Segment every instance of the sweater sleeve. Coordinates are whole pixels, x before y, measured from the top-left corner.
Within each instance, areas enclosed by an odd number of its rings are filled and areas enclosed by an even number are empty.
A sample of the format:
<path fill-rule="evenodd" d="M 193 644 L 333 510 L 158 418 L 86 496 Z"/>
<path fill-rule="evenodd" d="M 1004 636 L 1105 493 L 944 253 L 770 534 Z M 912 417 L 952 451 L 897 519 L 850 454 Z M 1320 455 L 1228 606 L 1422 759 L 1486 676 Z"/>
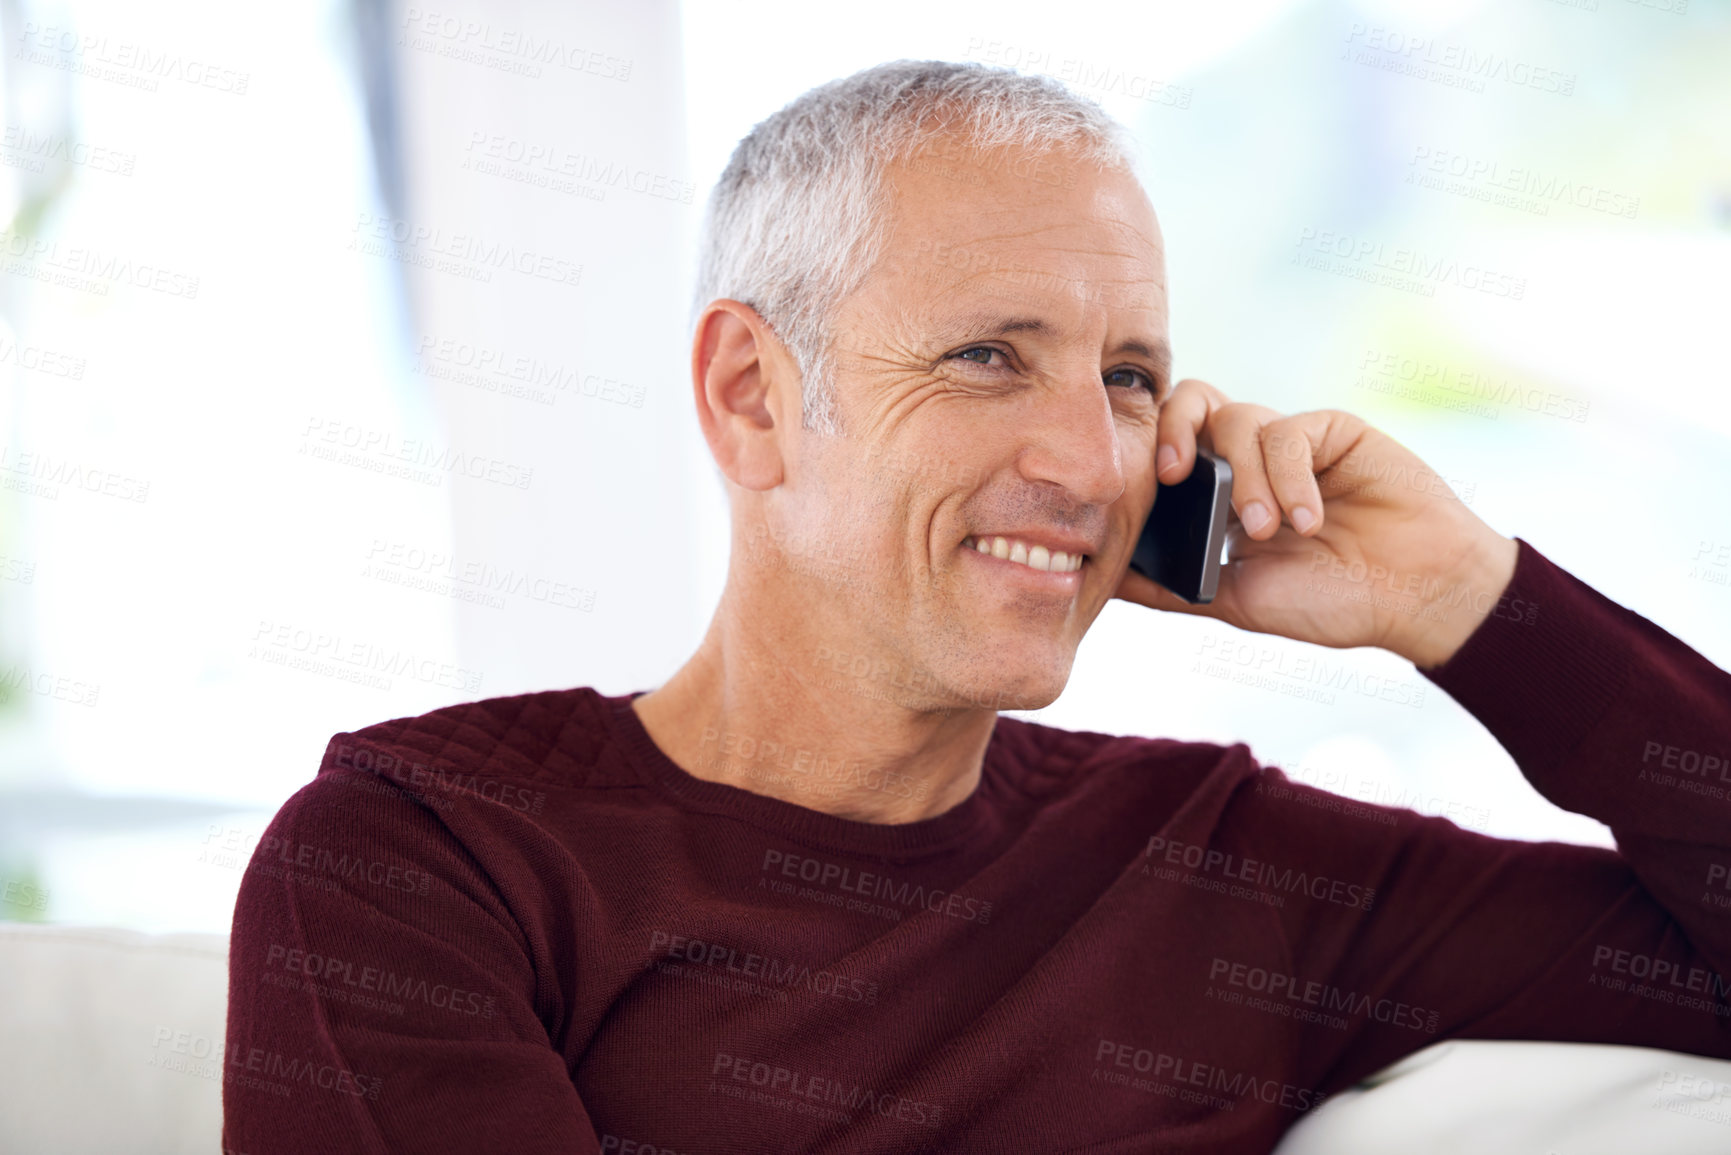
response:
<path fill-rule="evenodd" d="M 261 1155 L 277 1152 L 599 1152 L 596 1134 L 537 1008 L 537 977 L 524 931 L 472 852 L 433 807 L 375 775 L 325 772 L 288 800 L 270 823 L 243 877 L 231 936 L 224 1088 L 223 1149 Z"/>
<path fill-rule="evenodd" d="M 1581 583 L 1522 540 L 1515 574 L 1496 609 L 1446 664 L 1423 672 L 1477 718 L 1512 756 L 1533 786 L 1556 805 L 1603 821 L 1613 832 L 1618 849 L 1497 839 L 1405 811 L 1381 836 L 1361 817 L 1326 816 L 1306 837 L 1331 869 L 1375 887 L 1374 907 L 1344 920 L 1324 918 L 1286 925 L 1284 955 L 1299 974 L 1324 974 L 1334 989 L 1366 994 L 1364 1005 L 1383 1009 L 1337 1045 L 1317 1047 L 1319 1084 L 1337 1091 L 1408 1053 L 1447 1037 L 1614 1043 L 1731 1058 L 1731 923 L 1731 764 L 1731 677 L 1673 636 Z M 1265 769 L 1279 780 L 1283 797 L 1318 793 Z"/>

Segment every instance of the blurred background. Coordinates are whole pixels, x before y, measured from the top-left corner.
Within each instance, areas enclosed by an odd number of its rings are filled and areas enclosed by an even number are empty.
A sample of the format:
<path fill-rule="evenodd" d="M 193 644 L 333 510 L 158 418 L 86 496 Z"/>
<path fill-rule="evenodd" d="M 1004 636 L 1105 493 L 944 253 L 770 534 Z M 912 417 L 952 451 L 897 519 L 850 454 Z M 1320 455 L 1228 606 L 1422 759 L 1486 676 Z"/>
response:
<path fill-rule="evenodd" d="M 242 869 L 276 806 L 311 778 L 331 734 L 473 698 L 588 684 L 613 695 L 660 684 L 697 645 L 727 573 L 726 505 L 690 406 L 688 309 L 701 207 L 737 139 L 809 87 L 894 57 L 974 60 L 1057 76 L 1130 126 L 1167 244 L 1177 371 L 1283 410 L 1355 410 L 1421 454 L 1480 515 L 1725 665 L 1731 665 L 1731 169 L 1731 6 L 1712 0 L 1273 0 L 821 5 L 742 0 L 597 2 L 321 0 L 258 9 L 193 0 L 60 4 L 0 0 L 4 120 L 0 157 L 0 918 L 226 933 Z M 1325 654 L 1348 677 L 1325 688 L 1289 672 L 1310 647 L 1245 634 L 1267 676 L 1247 683 L 1217 657 L 1226 627 L 1112 603 L 1085 642 L 1066 693 L 1032 718 L 1063 727 L 1249 743 L 1260 759 L 1341 794 L 1433 812 L 1499 836 L 1610 843 L 1605 827 L 1545 803 L 1485 730 L 1402 661 L 1370 650 Z"/>

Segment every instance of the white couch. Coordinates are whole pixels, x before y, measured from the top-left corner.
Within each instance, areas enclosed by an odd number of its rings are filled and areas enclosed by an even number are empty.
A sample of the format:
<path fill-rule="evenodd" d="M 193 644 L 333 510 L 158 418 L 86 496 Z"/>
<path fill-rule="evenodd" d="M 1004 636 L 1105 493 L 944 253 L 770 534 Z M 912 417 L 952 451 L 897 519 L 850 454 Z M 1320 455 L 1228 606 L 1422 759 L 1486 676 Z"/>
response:
<path fill-rule="evenodd" d="M 221 1115 L 221 1062 L 226 993 L 226 938 L 219 935 L 150 935 L 111 929 L 0 923 L 0 1152 L 63 1154 L 218 1152 Z M 1428 1155 L 1469 1151 L 1476 1155 L 1724 1155 L 1731 1150 L 1731 1063 L 1641 1048 L 1561 1044 L 1457 1041 L 1434 1045 L 1334 1099 L 1290 1130 L 1277 1155 Z"/>

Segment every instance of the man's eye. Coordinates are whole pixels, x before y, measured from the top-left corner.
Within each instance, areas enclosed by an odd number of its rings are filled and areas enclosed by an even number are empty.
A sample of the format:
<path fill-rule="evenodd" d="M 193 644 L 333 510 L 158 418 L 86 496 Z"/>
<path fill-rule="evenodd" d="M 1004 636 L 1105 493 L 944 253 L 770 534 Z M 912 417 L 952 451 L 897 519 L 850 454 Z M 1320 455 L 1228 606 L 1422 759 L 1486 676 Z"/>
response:
<path fill-rule="evenodd" d="M 1134 387 L 1139 384 L 1148 390 L 1151 395 L 1157 394 L 1157 386 L 1150 376 L 1142 371 L 1126 367 L 1122 367 L 1110 371 L 1103 375 L 1103 380 L 1107 386 L 1124 385 Z"/>
<path fill-rule="evenodd" d="M 987 346 L 977 346 L 962 350 L 952 356 L 956 358 L 967 359 L 981 365 L 990 365 L 993 354 L 1002 356 L 1002 350 Z"/>

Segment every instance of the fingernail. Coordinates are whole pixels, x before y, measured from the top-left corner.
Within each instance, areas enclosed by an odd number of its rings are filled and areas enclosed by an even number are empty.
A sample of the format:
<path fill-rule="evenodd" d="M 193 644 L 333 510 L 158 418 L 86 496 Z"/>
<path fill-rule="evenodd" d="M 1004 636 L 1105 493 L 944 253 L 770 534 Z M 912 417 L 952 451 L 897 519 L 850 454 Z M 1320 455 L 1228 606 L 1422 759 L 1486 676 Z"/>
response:
<path fill-rule="evenodd" d="M 1294 526 L 1298 532 L 1303 533 L 1309 529 L 1315 522 L 1314 515 L 1305 507 L 1301 506 L 1295 508 L 1290 515 Z"/>
<path fill-rule="evenodd" d="M 1251 533 L 1258 532 L 1269 521 L 1269 513 L 1263 504 L 1259 501 L 1254 501 L 1245 507 L 1241 514 L 1241 520 Z"/>
<path fill-rule="evenodd" d="M 1175 448 L 1170 445 L 1162 445 L 1158 451 L 1157 456 L 1157 474 L 1162 474 L 1179 461 L 1179 456 Z"/>

